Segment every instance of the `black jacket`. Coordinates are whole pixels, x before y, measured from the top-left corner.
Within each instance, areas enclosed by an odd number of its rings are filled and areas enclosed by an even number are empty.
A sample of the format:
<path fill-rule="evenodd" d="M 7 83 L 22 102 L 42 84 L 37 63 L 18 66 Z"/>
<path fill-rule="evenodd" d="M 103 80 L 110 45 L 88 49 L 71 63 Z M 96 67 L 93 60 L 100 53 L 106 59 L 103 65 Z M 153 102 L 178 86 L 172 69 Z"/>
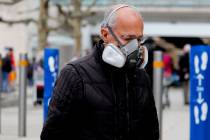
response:
<path fill-rule="evenodd" d="M 11 60 L 9 56 L 6 56 L 2 61 L 2 71 L 4 72 L 8 72 L 8 73 L 12 71 L 12 65 Z"/>
<path fill-rule="evenodd" d="M 185 53 L 184 55 L 180 57 L 179 64 L 180 69 L 179 72 L 180 76 L 180 80 L 181 82 L 189 80 L 189 76 L 187 77 L 184 76 L 187 74 L 189 75 L 189 53 Z"/>
<path fill-rule="evenodd" d="M 67 64 L 62 70 L 57 80 L 54 90 L 53 96 L 49 106 L 49 112 L 48 117 L 41 134 L 41 140 L 52 140 L 56 139 L 65 140 L 159 140 L 159 128 L 154 99 L 151 89 L 149 79 L 145 71 L 136 68 L 131 70 L 124 67 L 120 69 L 111 66 L 103 62 L 102 57 L 103 48 L 103 43 L 101 40 L 91 54 L 74 62 Z"/>

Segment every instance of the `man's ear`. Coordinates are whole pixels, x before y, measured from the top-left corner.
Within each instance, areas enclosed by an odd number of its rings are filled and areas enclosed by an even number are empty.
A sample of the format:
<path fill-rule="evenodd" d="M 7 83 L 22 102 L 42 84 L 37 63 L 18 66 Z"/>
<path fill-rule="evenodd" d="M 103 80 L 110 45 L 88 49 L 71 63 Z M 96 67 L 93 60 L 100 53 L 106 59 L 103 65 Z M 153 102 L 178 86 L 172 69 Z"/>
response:
<path fill-rule="evenodd" d="M 102 27 L 101 30 L 101 37 L 106 44 L 108 41 L 108 29 L 106 27 Z"/>

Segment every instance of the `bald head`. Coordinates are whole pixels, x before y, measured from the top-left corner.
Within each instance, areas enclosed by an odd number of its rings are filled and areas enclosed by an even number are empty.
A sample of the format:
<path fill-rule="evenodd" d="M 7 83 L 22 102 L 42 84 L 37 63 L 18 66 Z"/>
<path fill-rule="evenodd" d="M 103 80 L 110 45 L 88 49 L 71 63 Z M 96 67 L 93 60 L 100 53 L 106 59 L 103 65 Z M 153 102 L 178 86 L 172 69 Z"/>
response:
<path fill-rule="evenodd" d="M 111 27 L 113 27 L 117 24 L 118 20 L 118 18 L 127 20 L 129 15 L 129 17 L 134 17 L 138 19 L 138 20 L 143 22 L 143 19 L 139 12 L 133 7 L 129 6 L 130 5 L 120 4 L 116 4 L 118 5 L 114 5 L 108 8 L 108 10 L 106 11 L 104 15 L 104 19 L 101 25 L 101 27 L 104 27 L 108 25 Z"/>
<path fill-rule="evenodd" d="M 128 36 L 132 36 L 134 38 L 138 38 L 142 36 L 143 34 L 143 28 L 144 26 L 142 17 L 137 10 L 133 7 L 126 5 L 120 4 L 110 7 L 108 10 L 105 14 L 104 19 L 101 26 L 101 35 L 102 39 L 106 42 L 111 42 L 113 43 L 114 41 L 110 35 L 109 37 L 109 31 L 106 29 L 108 26 L 112 28 L 114 32 L 118 37 L 120 41 L 125 43 Z M 122 38 L 126 37 L 125 38 L 125 39 Z"/>

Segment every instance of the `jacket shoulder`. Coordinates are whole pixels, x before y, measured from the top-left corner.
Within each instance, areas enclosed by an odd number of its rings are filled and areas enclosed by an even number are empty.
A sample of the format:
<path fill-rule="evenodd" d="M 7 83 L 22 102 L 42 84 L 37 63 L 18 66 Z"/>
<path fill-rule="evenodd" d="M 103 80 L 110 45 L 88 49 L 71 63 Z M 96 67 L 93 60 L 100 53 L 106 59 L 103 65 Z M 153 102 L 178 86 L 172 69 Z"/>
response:
<path fill-rule="evenodd" d="M 82 65 L 90 63 L 92 60 L 93 62 L 94 57 L 95 59 L 93 52 L 92 53 L 88 55 L 77 59 L 78 60 L 68 62 L 67 65 L 72 65 L 78 67 L 80 65 Z"/>
<path fill-rule="evenodd" d="M 77 98 L 77 97 L 81 97 L 82 95 L 83 82 L 78 72 L 74 67 L 75 66 L 70 65 L 66 65 L 60 72 L 55 84 L 54 89 L 54 94 L 60 96 L 69 96 Z M 78 89 L 81 89 L 79 92 Z"/>

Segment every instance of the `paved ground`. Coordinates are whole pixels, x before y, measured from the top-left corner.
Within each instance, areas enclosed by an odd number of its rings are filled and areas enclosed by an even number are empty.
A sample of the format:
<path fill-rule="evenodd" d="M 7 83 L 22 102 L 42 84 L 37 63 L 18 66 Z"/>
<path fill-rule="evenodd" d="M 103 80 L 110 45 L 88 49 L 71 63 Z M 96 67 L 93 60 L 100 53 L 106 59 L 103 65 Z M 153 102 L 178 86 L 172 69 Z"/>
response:
<path fill-rule="evenodd" d="M 39 136 L 42 128 L 43 118 L 42 120 L 43 112 L 42 107 L 38 106 L 34 107 L 33 104 L 32 92 L 29 92 L 28 100 L 27 115 L 27 137 L 23 138 L 19 138 L 18 135 L 18 109 L 16 106 L 8 107 L 2 109 L 2 122 L 1 120 L 2 126 L 2 132 L 0 135 L 0 140 L 39 140 Z M 163 116 L 163 129 L 162 133 L 163 135 L 163 139 L 161 140 L 189 140 L 189 107 L 183 105 L 183 100 L 181 92 L 181 90 L 179 89 L 172 88 L 170 91 L 171 107 L 169 108 L 164 109 Z"/>
<path fill-rule="evenodd" d="M 164 109 L 163 114 L 163 130 L 162 134 L 163 136 L 163 140 L 189 140 L 189 116 L 189 106 L 184 106 L 183 103 L 183 97 L 182 90 L 180 89 L 170 89 L 170 93 L 169 95 L 171 100 L 171 104 L 170 108 L 168 108 Z"/>
<path fill-rule="evenodd" d="M 27 137 L 23 138 L 19 138 L 18 135 L 18 92 L 10 93 L 9 95 L 5 94 L 3 94 L 2 99 L 2 103 L 4 107 L 2 108 L 1 113 L 1 129 L 0 140 L 39 140 L 39 136 L 42 128 L 43 120 L 43 111 L 42 106 L 35 106 L 33 105 L 34 99 L 33 94 L 33 90 L 30 86 L 27 91 L 28 91 L 27 102 Z"/>

